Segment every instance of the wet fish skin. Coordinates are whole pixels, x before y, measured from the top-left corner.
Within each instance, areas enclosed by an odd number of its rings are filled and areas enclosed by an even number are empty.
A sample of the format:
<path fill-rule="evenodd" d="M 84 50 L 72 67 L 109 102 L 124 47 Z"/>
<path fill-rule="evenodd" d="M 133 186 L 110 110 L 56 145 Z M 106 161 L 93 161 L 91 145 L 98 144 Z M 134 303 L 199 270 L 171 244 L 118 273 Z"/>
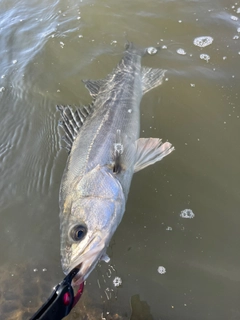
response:
<path fill-rule="evenodd" d="M 140 127 L 140 104 L 143 94 L 162 83 L 165 71 L 158 69 L 145 68 L 141 66 L 141 60 L 145 50 L 140 50 L 130 43 L 117 67 L 104 80 L 84 81 L 93 99 L 90 112 L 86 111 L 85 115 L 76 115 L 84 113 L 81 109 L 77 110 L 75 115 L 71 109 L 66 107 L 59 107 L 64 124 L 62 125 L 70 143 L 70 151 L 61 182 L 59 202 L 60 206 L 61 252 L 63 272 L 67 273 L 82 262 L 78 277 L 77 284 L 85 280 L 101 258 L 106 260 L 106 250 L 113 234 L 121 221 L 124 211 L 133 174 L 147 166 L 154 163 L 173 151 L 173 147 L 167 142 L 161 145 L 161 140 L 156 138 L 139 139 Z M 74 239 L 75 234 L 80 235 L 81 240 Z"/>

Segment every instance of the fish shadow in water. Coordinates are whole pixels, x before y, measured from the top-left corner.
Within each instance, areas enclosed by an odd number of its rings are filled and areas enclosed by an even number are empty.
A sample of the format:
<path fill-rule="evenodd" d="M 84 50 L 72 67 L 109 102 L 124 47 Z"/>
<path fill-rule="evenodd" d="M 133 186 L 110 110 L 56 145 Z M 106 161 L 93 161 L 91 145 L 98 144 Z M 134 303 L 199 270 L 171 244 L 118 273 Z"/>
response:
<path fill-rule="evenodd" d="M 131 296 L 131 305 L 132 313 L 130 319 L 131 320 L 154 320 L 154 319 L 150 312 L 150 308 L 146 301 L 142 301 L 141 302 L 140 297 L 138 294 Z"/>

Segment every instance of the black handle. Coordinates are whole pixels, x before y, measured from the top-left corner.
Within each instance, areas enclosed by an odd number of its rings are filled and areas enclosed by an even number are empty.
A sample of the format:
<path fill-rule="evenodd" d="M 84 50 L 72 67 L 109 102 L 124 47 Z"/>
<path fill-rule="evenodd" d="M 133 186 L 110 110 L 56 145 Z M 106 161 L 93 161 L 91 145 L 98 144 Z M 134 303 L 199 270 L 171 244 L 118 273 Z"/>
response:
<path fill-rule="evenodd" d="M 74 300 L 74 294 L 73 289 L 71 285 L 72 280 L 79 270 L 79 268 L 74 268 L 63 280 L 62 282 L 57 285 L 52 293 L 48 299 L 30 319 L 31 320 L 60 320 L 69 314 L 73 306 Z"/>

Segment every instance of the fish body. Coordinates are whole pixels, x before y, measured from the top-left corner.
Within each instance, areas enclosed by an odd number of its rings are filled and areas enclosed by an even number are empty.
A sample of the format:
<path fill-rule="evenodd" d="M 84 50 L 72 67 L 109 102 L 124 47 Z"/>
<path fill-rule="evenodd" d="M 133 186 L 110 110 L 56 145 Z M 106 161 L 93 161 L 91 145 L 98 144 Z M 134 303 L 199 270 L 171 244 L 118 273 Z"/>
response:
<path fill-rule="evenodd" d="M 60 188 L 60 217 L 62 266 L 64 273 L 68 273 L 75 267 L 81 265 L 76 284 L 85 280 L 100 259 L 107 259 L 106 250 L 113 234 L 121 221 L 124 211 L 133 174 L 147 166 L 161 159 L 172 151 L 173 147 L 167 142 L 161 145 L 161 140 L 156 138 L 139 139 L 140 129 L 140 104 L 143 94 L 162 83 L 165 71 L 160 69 L 145 68 L 141 66 L 141 60 L 145 51 L 136 48 L 130 43 L 117 67 L 104 80 L 88 80 L 84 82 L 94 101 L 89 107 L 77 108 L 75 112 L 69 107 L 58 106 L 62 119 L 61 125 L 65 132 L 65 139 L 69 153 L 68 159 L 63 175 Z"/>

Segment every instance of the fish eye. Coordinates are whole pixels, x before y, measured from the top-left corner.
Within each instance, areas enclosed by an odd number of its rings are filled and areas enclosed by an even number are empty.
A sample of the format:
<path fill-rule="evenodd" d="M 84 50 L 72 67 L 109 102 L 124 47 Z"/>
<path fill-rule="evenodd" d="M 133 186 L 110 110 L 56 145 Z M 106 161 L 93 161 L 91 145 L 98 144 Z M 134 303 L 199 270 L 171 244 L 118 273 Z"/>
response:
<path fill-rule="evenodd" d="M 87 232 L 87 230 L 86 226 L 82 225 L 77 225 L 73 227 L 70 233 L 71 236 L 74 241 L 81 241 L 85 236 Z"/>

